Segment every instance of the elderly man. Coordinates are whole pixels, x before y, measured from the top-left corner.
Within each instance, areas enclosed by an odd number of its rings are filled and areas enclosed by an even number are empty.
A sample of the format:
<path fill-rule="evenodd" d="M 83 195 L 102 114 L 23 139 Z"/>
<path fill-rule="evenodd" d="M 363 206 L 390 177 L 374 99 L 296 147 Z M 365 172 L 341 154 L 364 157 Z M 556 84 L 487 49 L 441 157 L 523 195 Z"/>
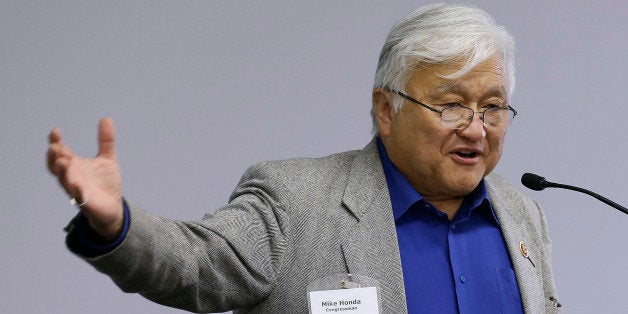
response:
<path fill-rule="evenodd" d="M 480 9 L 457 5 L 431 5 L 416 10 L 393 27 L 381 52 L 374 85 L 372 112 L 376 137 L 363 149 L 324 157 L 260 163 L 247 170 L 226 205 L 196 222 L 180 222 L 152 215 L 123 199 L 112 120 L 104 119 L 99 124 L 99 155 L 94 159 L 80 159 L 63 143 L 58 129 L 51 131 L 47 165 L 82 211 L 68 227 L 67 246 L 99 270 L 109 275 L 124 291 L 137 292 L 158 303 L 194 311 L 212 312 L 235 309 L 237 313 L 302 313 L 319 307 L 350 312 L 355 302 L 339 309 L 332 299 L 314 304 L 312 291 L 326 292 L 329 299 L 341 288 L 376 287 L 362 303 L 376 301 L 374 309 L 384 313 L 555 313 L 559 305 L 550 266 L 550 246 L 543 214 L 537 204 L 491 172 L 500 159 L 506 132 L 517 111 L 507 102 L 514 87 L 514 42 L 507 32 Z"/>

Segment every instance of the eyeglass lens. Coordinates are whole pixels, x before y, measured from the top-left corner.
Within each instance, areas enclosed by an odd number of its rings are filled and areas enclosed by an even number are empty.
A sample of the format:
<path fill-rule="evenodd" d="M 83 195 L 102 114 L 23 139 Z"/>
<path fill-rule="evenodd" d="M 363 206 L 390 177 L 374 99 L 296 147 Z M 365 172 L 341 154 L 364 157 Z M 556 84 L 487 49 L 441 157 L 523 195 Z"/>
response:
<path fill-rule="evenodd" d="M 483 112 L 475 113 L 472 109 L 464 107 L 455 107 L 453 108 L 447 108 L 442 110 L 441 121 L 444 126 L 455 129 L 465 128 L 472 120 L 474 114 L 479 114 L 485 127 L 497 129 L 504 129 L 508 127 L 514 116 L 511 110 L 497 109 L 490 109 Z"/>

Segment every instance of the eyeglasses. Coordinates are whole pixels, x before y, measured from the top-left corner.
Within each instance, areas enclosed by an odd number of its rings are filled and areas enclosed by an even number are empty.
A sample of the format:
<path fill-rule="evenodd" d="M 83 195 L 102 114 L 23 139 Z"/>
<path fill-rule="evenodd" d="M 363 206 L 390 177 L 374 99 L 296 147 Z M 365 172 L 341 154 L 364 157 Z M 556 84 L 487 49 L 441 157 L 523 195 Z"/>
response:
<path fill-rule="evenodd" d="M 505 130 L 512 122 L 517 113 L 515 109 L 509 105 L 506 107 L 495 106 L 480 112 L 475 112 L 473 109 L 456 104 L 452 104 L 448 107 L 441 110 L 426 105 L 402 92 L 387 88 L 383 88 L 402 97 L 407 100 L 426 108 L 438 114 L 439 114 L 442 125 L 448 128 L 455 129 L 464 129 L 470 124 L 476 114 L 480 114 L 480 119 L 485 127 L 488 129 L 501 130 Z"/>

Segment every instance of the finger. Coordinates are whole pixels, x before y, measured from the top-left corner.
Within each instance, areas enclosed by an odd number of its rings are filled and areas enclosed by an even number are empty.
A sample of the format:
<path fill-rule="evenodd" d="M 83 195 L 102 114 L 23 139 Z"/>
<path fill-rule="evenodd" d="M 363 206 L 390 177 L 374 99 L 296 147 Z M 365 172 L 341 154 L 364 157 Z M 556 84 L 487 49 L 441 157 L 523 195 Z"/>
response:
<path fill-rule="evenodd" d="M 71 158 L 75 156 L 75 155 L 72 151 L 67 145 L 60 143 L 53 143 L 52 145 L 51 143 L 49 150 L 54 156 L 59 157 L 66 157 Z"/>
<path fill-rule="evenodd" d="M 56 174 L 54 165 L 57 158 L 58 158 L 56 153 L 54 152 L 52 148 L 49 148 L 47 152 L 47 166 L 50 172 L 52 172 L 55 176 Z"/>
<path fill-rule="evenodd" d="M 66 158 L 70 159 L 76 156 L 74 154 L 69 147 L 61 143 L 56 142 L 51 144 L 47 155 L 48 167 L 54 174 L 54 165 L 55 161 L 59 158 Z"/>
<path fill-rule="evenodd" d="M 83 192 L 81 183 L 80 174 L 77 170 L 76 163 L 70 163 L 66 169 L 64 173 L 64 183 L 63 185 L 67 192 L 70 197 L 75 199 L 79 203 L 83 203 L 85 196 Z"/>
<path fill-rule="evenodd" d="M 61 142 L 62 136 L 61 137 L 61 132 L 59 128 L 55 127 L 49 134 L 49 144 Z"/>
<path fill-rule="evenodd" d="M 99 150 L 98 157 L 104 157 L 113 159 L 116 158 L 115 149 L 115 134 L 113 121 L 109 118 L 104 118 L 100 120 L 99 125 L 98 139 L 99 143 Z"/>
<path fill-rule="evenodd" d="M 60 158 L 56 158 L 54 162 L 51 167 L 51 171 L 52 171 L 54 175 L 56 175 L 60 183 L 64 186 L 65 186 L 66 177 L 66 173 L 71 161 L 69 158 L 61 157 Z"/>
<path fill-rule="evenodd" d="M 80 174 L 76 166 L 76 163 L 71 160 L 67 158 L 59 158 L 55 164 L 56 171 L 58 172 L 58 180 L 61 186 L 63 187 L 70 198 L 74 198 L 78 203 L 82 203 L 85 198 L 82 188 Z"/>
<path fill-rule="evenodd" d="M 50 146 L 47 152 L 47 162 L 48 168 L 53 174 L 57 175 L 57 173 L 55 165 L 56 162 L 61 156 L 59 152 L 59 145 L 60 144 L 56 143 Z"/>
<path fill-rule="evenodd" d="M 54 166 L 55 160 L 61 156 L 60 152 L 63 145 L 61 132 L 59 128 L 55 127 L 51 131 L 48 136 L 48 140 L 50 144 L 49 148 L 47 152 L 47 164 L 50 171 L 56 175 L 56 171 Z"/>

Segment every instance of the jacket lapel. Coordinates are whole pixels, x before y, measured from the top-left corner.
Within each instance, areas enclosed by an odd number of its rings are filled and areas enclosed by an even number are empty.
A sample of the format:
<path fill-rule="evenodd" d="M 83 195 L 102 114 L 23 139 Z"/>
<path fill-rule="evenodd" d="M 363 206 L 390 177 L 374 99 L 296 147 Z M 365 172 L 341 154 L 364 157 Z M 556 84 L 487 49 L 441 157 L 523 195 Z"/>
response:
<path fill-rule="evenodd" d="M 489 175 L 489 180 L 487 180 L 487 186 L 491 203 L 500 223 L 502 232 L 516 276 L 525 313 L 540 313 L 544 311 L 544 305 L 543 284 L 540 274 L 541 253 L 538 249 L 538 245 L 526 222 L 520 214 L 526 211 L 521 202 L 509 201 L 503 193 L 498 193 L 495 184 L 491 181 Z"/>
<path fill-rule="evenodd" d="M 349 273 L 366 276 L 379 282 L 379 296 L 382 312 L 387 313 L 407 313 L 404 285 L 395 224 L 388 189 L 379 156 L 375 139 L 358 153 L 353 161 L 343 199 L 343 203 L 348 211 L 352 213 L 355 218 L 355 222 L 350 228 L 348 237 L 343 240 L 342 249 Z"/>
<path fill-rule="evenodd" d="M 342 249 L 348 272 L 368 277 L 379 282 L 379 296 L 383 313 L 407 313 L 406 298 L 397 237 L 390 198 L 375 139 L 359 152 L 353 161 L 343 199 L 343 203 L 347 210 L 354 216 L 355 220 L 342 244 Z M 490 175 L 487 179 L 488 193 L 493 207 L 501 225 L 503 235 L 516 276 L 525 313 L 539 313 L 544 311 L 544 299 L 542 278 L 540 274 L 541 253 L 533 235 L 521 213 L 527 210 L 520 202 L 508 201 L 508 196 L 498 192 L 499 186 L 493 182 Z"/>

